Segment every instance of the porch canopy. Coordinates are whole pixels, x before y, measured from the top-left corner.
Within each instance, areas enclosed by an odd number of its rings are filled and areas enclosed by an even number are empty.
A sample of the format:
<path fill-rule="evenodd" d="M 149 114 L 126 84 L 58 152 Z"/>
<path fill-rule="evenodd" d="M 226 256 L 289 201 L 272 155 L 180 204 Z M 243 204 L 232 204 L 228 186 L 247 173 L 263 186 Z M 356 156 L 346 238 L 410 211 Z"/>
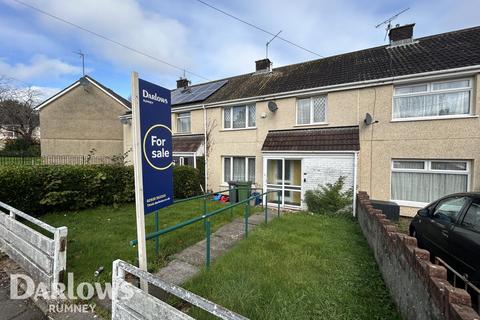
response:
<path fill-rule="evenodd" d="M 360 149 L 359 136 L 359 126 L 345 126 L 343 127 L 313 128 L 303 129 L 275 130 L 269 131 L 262 147 L 262 152 L 281 151 L 293 152 L 310 151 L 357 151 Z"/>
<path fill-rule="evenodd" d="M 175 164 L 180 165 L 188 165 L 197 168 L 197 157 L 204 155 L 204 134 L 190 134 L 188 135 L 176 135 L 172 136 L 173 152 L 173 160 Z"/>
<path fill-rule="evenodd" d="M 173 153 L 197 153 L 204 142 L 204 134 L 193 134 L 191 135 L 175 135 L 172 137 L 173 147 Z"/>
<path fill-rule="evenodd" d="M 269 131 L 262 147 L 263 161 L 263 191 L 278 191 L 280 195 L 277 199 L 274 193 L 267 199 L 268 203 L 275 204 L 296 209 L 301 208 L 306 208 L 305 197 L 305 192 L 330 183 L 335 183 L 340 177 L 344 177 L 345 189 L 355 187 L 356 157 L 360 147 L 359 140 L 359 126 L 342 127 L 307 128 Z"/>

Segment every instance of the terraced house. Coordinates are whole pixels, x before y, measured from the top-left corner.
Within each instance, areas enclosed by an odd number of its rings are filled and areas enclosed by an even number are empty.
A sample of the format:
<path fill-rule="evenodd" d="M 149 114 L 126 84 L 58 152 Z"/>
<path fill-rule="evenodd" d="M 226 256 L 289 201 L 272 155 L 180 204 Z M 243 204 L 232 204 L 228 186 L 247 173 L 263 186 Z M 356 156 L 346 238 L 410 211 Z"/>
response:
<path fill-rule="evenodd" d="M 480 27 L 414 39 L 413 24 L 394 28 L 389 33 L 390 43 L 387 45 L 272 69 L 269 59 L 256 61 L 256 70 L 251 73 L 197 85 L 190 85 L 186 79 L 181 79 L 172 93 L 173 115 L 172 125 L 176 141 L 191 146 L 183 151 L 192 155 L 202 150 L 207 152 L 208 188 L 213 190 L 224 189 L 228 180 L 250 180 L 257 188 L 282 191 L 281 206 L 302 208 L 305 191 L 345 176 L 348 186 L 368 192 L 373 199 L 394 201 L 400 204 L 402 215 L 411 215 L 421 206 L 445 194 L 462 191 L 480 190 L 480 121 L 478 115 L 480 104 Z M 130 136 L 131 130 L 127 127 L 125 134 Z"/>

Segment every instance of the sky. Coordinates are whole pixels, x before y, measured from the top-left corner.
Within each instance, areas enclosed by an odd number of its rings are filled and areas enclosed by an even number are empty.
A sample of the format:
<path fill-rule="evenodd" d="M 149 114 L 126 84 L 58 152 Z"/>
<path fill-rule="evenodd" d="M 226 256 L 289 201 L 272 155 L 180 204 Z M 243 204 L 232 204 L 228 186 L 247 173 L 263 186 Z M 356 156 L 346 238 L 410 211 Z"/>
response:
<path fill-rule="evenodd" d="M 222 14 L 195 0 L 21 0 L 42 10 L 164 61 L 179 67 L 178 69 L 143 56 L 28 8 L 12 0 L 0 0 L 0 76 L 9 77 L 17 87 L 35 87 L 47 98 L 82 77 L 81 57 L 75 52 L 85 52 L 86 73 L 126 98 L 130 95 L 130 75 L 133 70 L 139 72 L 140 77 L 168 88 L 173 88 L 185 68 L 187 78 L 194 84 L 254 71 L 254 61 L 265 58 L 265 45 L 271 36 Z M 210 4 L 273 33 L 281 32 L 281 36 L 325 57 L 386 44 L 384 27 L 374 28 L 377 24 L 405 8 L 411 8 L 395 20 L 394 24 L 416 23 L 413 37 L 421 37 L 480 25 L 480 0 L 437 0 L 433 1 L 361 0 L 233 0 L 229 1 L 204 0 Z M 276 67 L 320 58 L 276 38 L 269 46 L 269 57 Z"/>

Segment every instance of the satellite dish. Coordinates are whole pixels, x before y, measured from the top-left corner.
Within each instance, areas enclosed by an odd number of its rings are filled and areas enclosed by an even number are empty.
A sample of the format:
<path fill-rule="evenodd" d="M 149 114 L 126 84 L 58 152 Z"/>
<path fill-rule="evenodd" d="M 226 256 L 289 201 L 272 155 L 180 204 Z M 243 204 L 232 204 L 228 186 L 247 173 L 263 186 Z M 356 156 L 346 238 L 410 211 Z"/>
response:
<path fill-rule="evenodd" d="M 274 112 L 278 109 L 278 108 L 277 104 L 273 101 L 269 101 L 268 103 L 268 107 L 269 111 Z"/>
<path fill-rule="evenodd" d="M 364 118 L 364 123 L 368 126 L 372 124 L 376 123 L 379 121 L 374 121 L 374 120 L 371 114 L 370 113 L 366 113 L 365 120 Z"/>

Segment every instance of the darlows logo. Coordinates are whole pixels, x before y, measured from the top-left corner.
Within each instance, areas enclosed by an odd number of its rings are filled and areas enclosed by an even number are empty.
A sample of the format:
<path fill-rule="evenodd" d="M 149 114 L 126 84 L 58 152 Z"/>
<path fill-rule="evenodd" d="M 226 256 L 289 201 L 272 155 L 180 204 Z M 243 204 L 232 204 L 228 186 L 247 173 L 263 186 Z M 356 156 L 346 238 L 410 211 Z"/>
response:
<path fill-rule="evenodd" d="M 146 99 L 154 100 L 161 103 L 168 104 L 168 99 L 165 98 L 157 95 L 157 93 L 154 93 L 153 95 L 148 92 L 148 91 L 144 89 L 143 88 L 142 93 L 143 98 L 148 98 Z"/>

